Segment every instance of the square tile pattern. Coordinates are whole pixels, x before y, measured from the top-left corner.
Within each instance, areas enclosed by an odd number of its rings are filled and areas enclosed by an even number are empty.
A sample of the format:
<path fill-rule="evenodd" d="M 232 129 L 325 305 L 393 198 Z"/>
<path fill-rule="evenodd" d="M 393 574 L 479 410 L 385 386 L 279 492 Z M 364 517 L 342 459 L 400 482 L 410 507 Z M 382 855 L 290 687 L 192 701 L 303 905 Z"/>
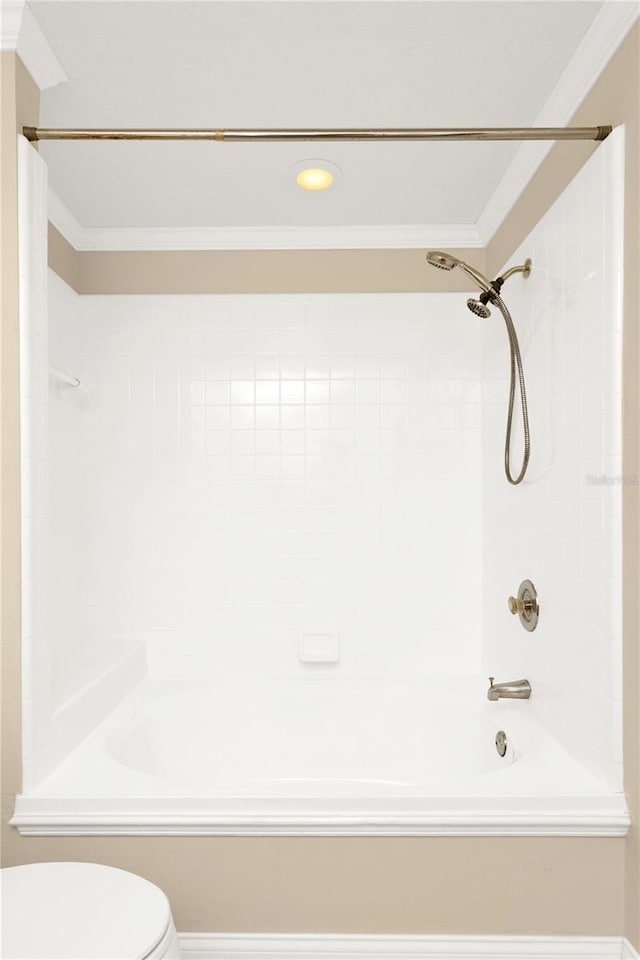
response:
<path fill-rule="evenodd" d="M 290 296 L 77 297 L 53 275 L 52 339 L 83 384 L 78 391 L 59 389 L 52 398 L 52 482 L 56 502 L 66 504 L 52 533 L 54 556 L 67 543 L 84 543 L 80 558 L 68 558 L 55 582 L 61 610 L 79 594 L 85 607 L 74 670 L 82 671 L 94 654 L 112 648 L 120 657 L 127 643 L 145 642 L 152 673 L 240 673 L 308 676 L 311 670 L 353 675 L 469 672 L 480 668 L 480 620 L 467 624 L 458 580 L 462 575 L 476 610 L 480 602 L 481 412 L 481 331 L 469 319 L 458 295 Z M 304 635 L 335 636 L 341 653 L 334 663 L 304 663 L 299 653 Z M 56 688 L 66 697 L 78 682 L 66 664 Z M 75 562 L 75 587 L 65 586 L 63 569 Z"/>

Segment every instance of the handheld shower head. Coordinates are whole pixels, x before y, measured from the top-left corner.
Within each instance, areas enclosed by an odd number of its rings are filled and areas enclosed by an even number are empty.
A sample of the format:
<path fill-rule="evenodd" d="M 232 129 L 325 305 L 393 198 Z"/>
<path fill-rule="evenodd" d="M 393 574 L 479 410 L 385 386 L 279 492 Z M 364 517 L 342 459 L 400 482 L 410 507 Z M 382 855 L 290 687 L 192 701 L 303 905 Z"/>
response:
<path fill-rule="evenodd" d="M 472 278 L 482 291 L 486 292 L 491 289 L 491 282 L 472 266 L 454 256 L 438 251 L 428 251 L 426 255 L 427 262 L 432 266 L 445 271 L 451 271 L 455 267 L 459 267 Z"/>
<path fill-rule="evenodd" d="M 477 316 L 484 319 L 488 318 L 492 314 L 489 308 L 482 300 L 470 298 L 467 301 L 467 306 L 469 310 Z"/>
<path fill-rule="evenodd" d="M 437 251 L 427 251 L 426 258 L 428 263 L 438 269 L 450 271 L 459 266 L 480 288 L 482 292 L 478 298 L 467 298 L 467 307 L 475 315 L 483 319 L 492 316 L 488 303 L 497 306 L 503 316 L 508 334 L 510 350 L 510 388 L 505 441 L 504 464 L 505 472 L 508 482 L 515 485 L 519 484 L 526 474 L 530 453 L 530 439 L 526 391 L 522 361 L 517 335 L 511 316 L 501 296 L 501 290 L 505 281 L 515 273 L 521 273 L 525 279 L 530 276 L 532 267 L 531 259 L 527 259 L 523 265 L 511 267 L 491 282 L 472 266 L 454 256 Z M 510 449 L 516 385 L 516 370 L 518 382 L 524 434 L 522 463 L 518 474 L 514 476 L 511 471 L 510 460 L 511 453 Z"/>
<path fill-rule="evenodd" d="M 426 260 L 430 265 L 442 270 L 450 271 L 459 264 L 455 259 L 438 251 L 429 251 L 426 255 Z"/>

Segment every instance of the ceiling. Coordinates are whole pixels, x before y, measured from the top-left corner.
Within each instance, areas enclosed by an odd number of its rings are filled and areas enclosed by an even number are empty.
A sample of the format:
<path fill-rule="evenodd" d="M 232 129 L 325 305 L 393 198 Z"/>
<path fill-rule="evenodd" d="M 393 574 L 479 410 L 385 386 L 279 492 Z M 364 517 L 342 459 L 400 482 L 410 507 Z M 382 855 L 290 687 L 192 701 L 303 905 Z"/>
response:
<path fill-rule="evenodd" d="M 69 79 L 43 92 L 40 125 L 55 127 L 527 126 L 533 125 L 602 5 L 598 2 L 383 2 L 237 2 L 107 2 L 31 2 L 30 7 Z M 449 224 L 474 224 L 478 219 L 519 147 L 506 143 L 281 143 L 42 143 L 52 188 L 84 227 L 233 227 Z M 326 158 L 341 167 L 342 175 L 329 191 L 309 194 L 296 186 L 292 166 L 307 158 Z"/>

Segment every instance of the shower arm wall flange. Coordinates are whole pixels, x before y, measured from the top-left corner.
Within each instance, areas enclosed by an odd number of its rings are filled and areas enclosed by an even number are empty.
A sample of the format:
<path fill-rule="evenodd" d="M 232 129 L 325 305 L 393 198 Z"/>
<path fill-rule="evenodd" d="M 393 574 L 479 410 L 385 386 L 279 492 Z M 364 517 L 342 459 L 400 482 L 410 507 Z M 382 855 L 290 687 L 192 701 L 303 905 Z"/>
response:
<path fill-rule="evenodd" d="M 486 305 L 489 301 L 495 303 L 501 292 L 504 283 L 512 276 L 519 273 L 526 279 L 531 275 L 532 267 L 532 262 L 531 258 L 527 258 L 523 264 L 514 266 L 510 268 L 490 282 L 489 286 L 480 297 L 480 301 Z M 469 272 L 468 265 L 461 263 L 461 265 Z"/>
<path fill-rule="evenodd" d="M 528 279 L 531 273 L 532 267 L 532 262 L 531 258 L 527 258 L 523 264 L 512 267 L 499 276 L 503 282 L 516 273 L 521 273 L 525 279 Z"/>
<path fill-rule="evenodd" d="M 595 127 L 481 128 L 324 128 L 240 129 L 69 129 L 23 126 L 22 131 L 27 140 L 34 142 L 48 140 L 89 140 L 178 141 L 187 140 L 220 142 L 313 141 L 551 141 L 569 140 L 585 141 L 603 141 L 613 130 L 609 124 Z"/>

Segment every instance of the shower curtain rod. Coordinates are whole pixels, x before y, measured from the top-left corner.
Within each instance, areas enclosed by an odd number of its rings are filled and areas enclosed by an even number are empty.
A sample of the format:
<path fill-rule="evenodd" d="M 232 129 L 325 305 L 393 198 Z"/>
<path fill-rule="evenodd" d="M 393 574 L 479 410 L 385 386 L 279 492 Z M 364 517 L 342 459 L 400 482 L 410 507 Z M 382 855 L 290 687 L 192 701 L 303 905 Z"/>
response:
<path fill-rule="evenodd" d="M 496 128 L 400 128 L 342 129 L 115 129 L 60 129 L 23 126 L 23 135 L 30 141 L 67 140 L 205 141 L 250 142 L 283 141 L 517 141 L 605 140 L 612 130 L 611 126 L 584 127 Z"/>

